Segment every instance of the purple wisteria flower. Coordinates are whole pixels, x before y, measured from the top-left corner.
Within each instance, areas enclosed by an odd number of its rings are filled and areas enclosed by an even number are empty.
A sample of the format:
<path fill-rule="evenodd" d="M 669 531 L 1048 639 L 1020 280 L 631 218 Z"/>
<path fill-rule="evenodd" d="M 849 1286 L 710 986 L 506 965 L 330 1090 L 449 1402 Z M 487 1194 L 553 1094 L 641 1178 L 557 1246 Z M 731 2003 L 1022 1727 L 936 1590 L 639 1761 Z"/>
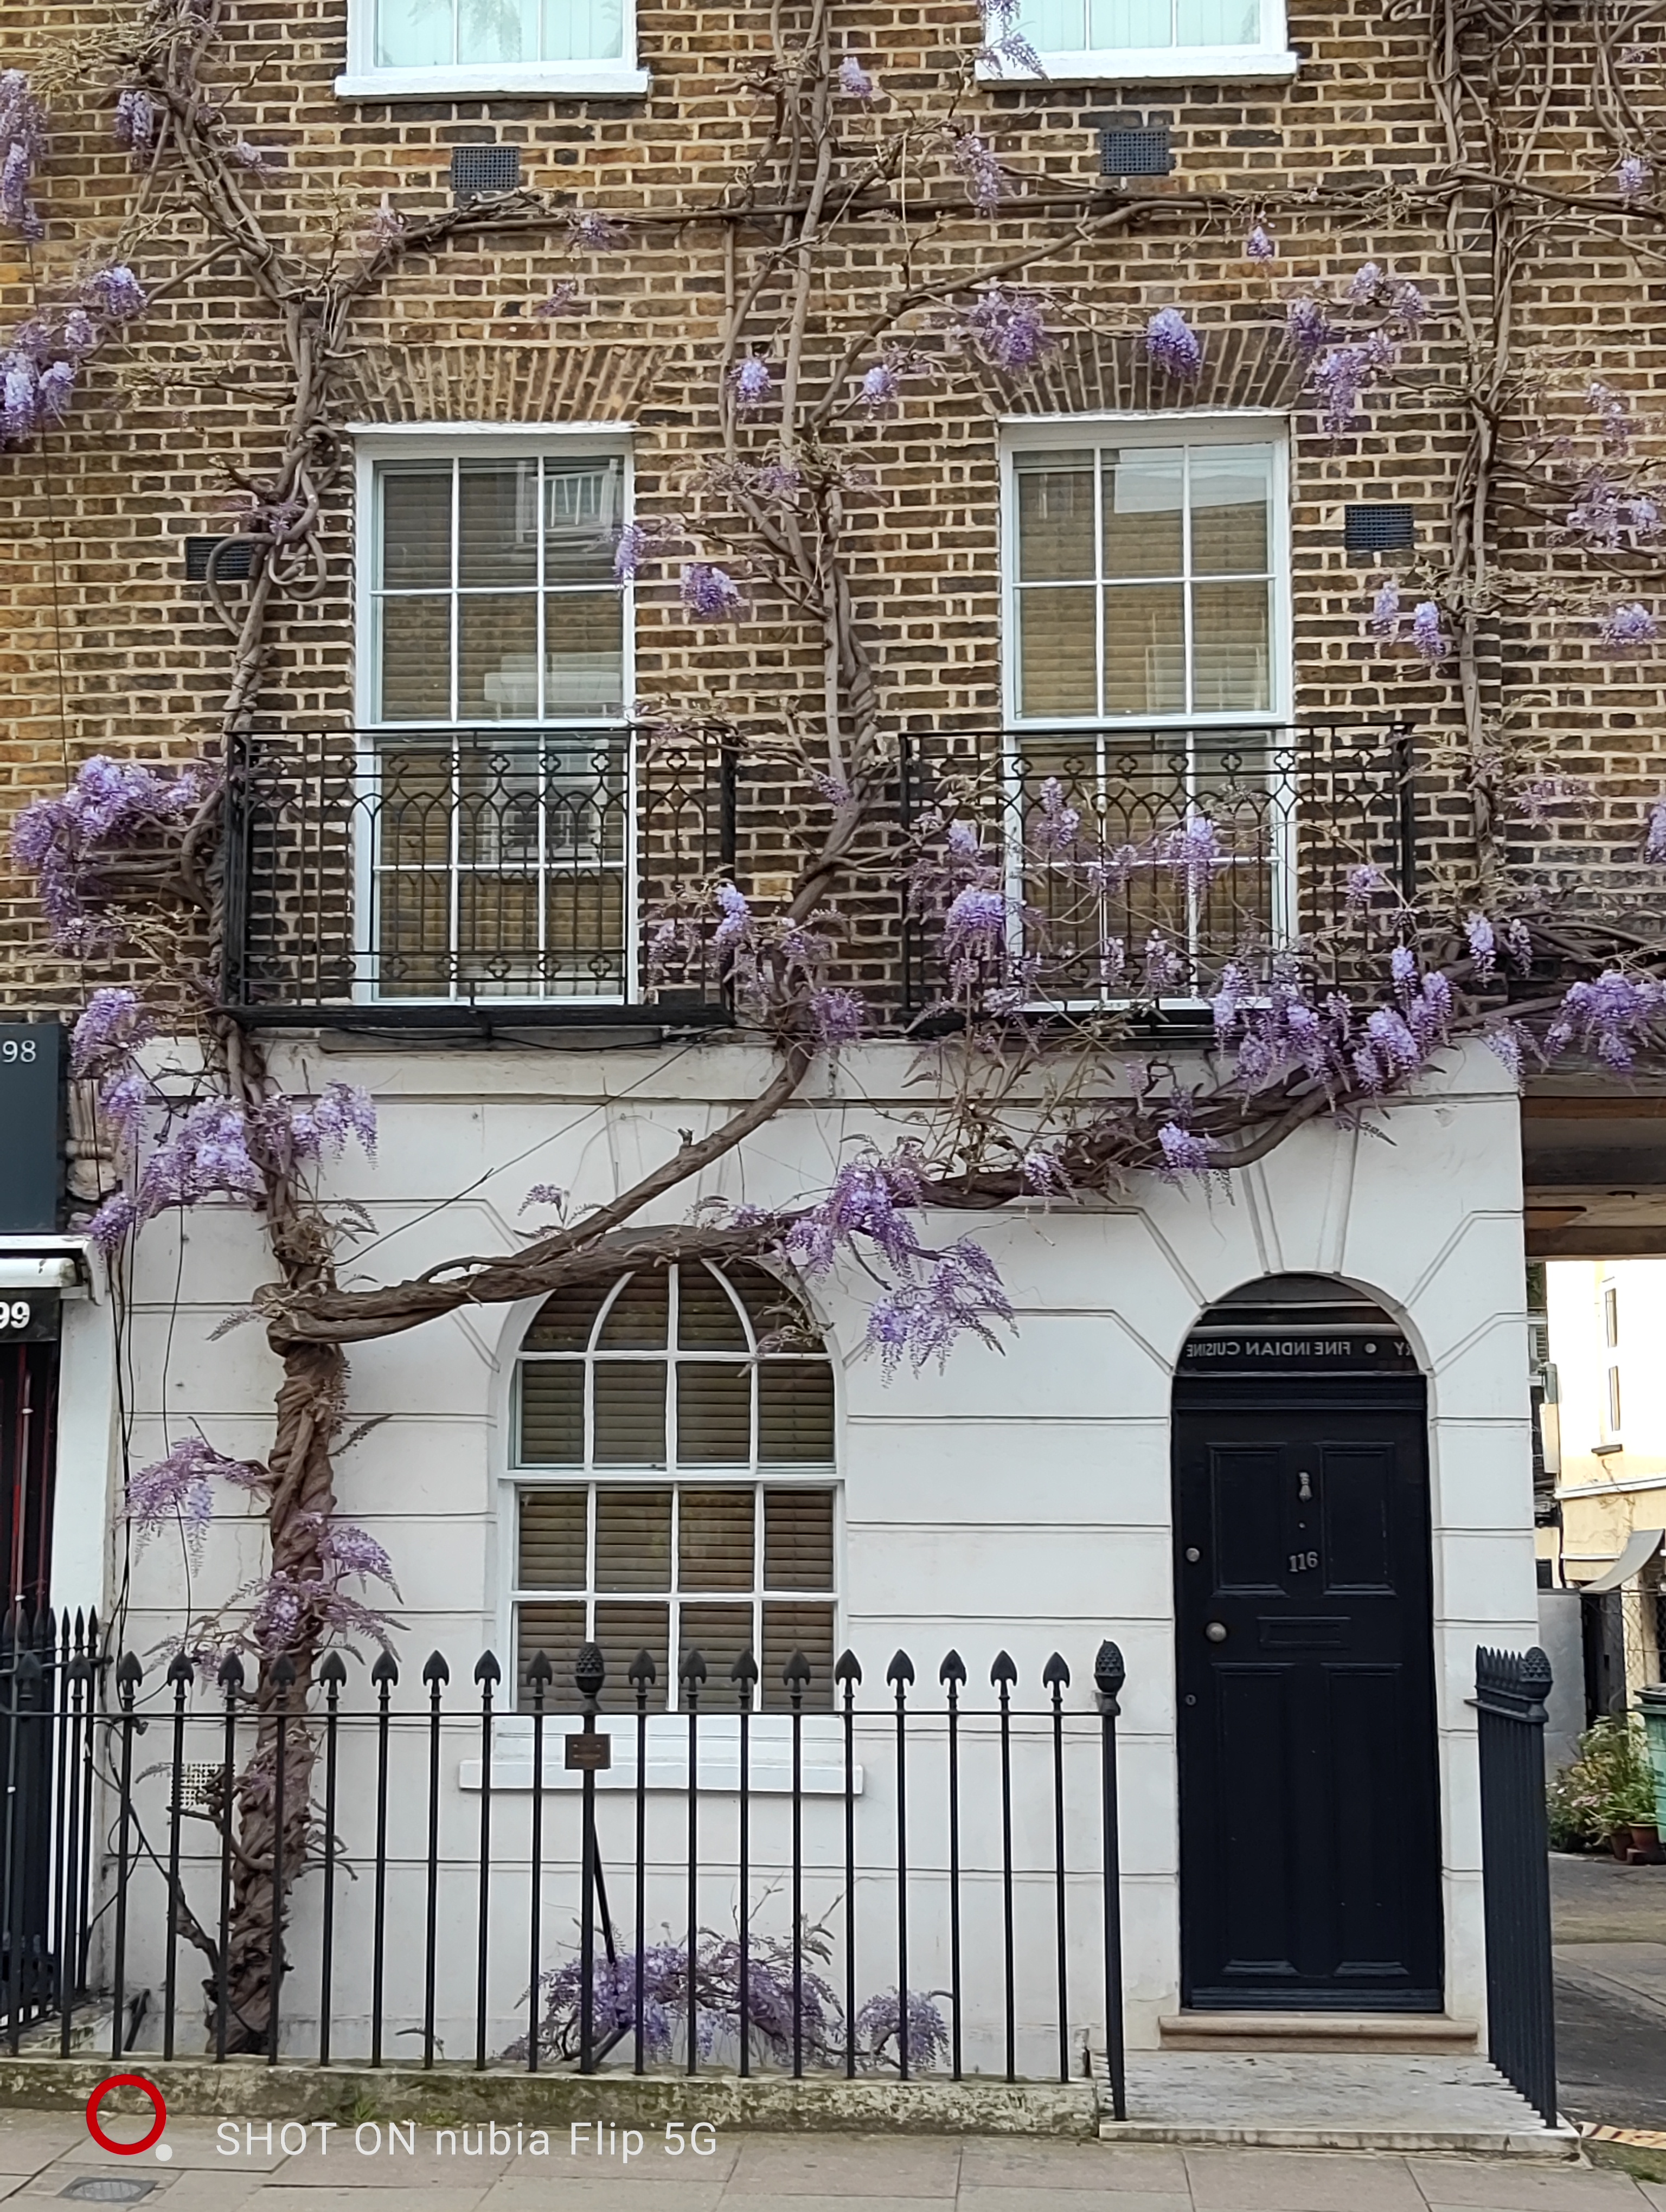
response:
<path fill-rule="evenodd" d="M 714 946 L 721 950 L 733 949 L 751 942 L 756 927 L 749 901 L 735 884 L 726 881 L 718 884 L 714 895 L 721 917 L 711 939 Z"/>
<path fill-rule="evenodd" d="M 1565 805 L 1588 807 L 1594 793 L 1589 780 L 1550 774 L 1522 780 L 1513 787 L 1509 795 L 1511 809 L 1529 823 L 1537 823 L 1545 820 L 1550 807 Z"/>
<path fill-rule="evenodd" d="M 1031 841 L 1038 851 L 1047 855 L 1068 853 L 1075 845 L 1082 821 L 1079 810 L 1067 804 L 1062 785 L 1056 776 L 1045 778 L 1039 790 L 1037 809 L 1030 823 Z"/>
<path fill-rule="evenodd" d="M 1606 450 L 1613 455 L 1627 453 L 1637 428 L 1625 398 L 1603 382 L 1596 380 L 1586 389 L 1587 407 L 1598 417 L 1599 430 Z"/>
<path fill-rule="evenodd" d="M 1184 957 L 1158 931 L 1153 928 L 1148 935 L 1143 949 L 1143 994 L 1152 1001 L 1176 995 L 1189 983 L 1189 966 Z"/>
<path fill-rule="evenodd" d="M 103 987 L 94 991 L 73 1028 L 70 1044 L 70 1073 L 77 1078 L 101 1075 L 125 1060 L 137 1046 L 155 1034 L 155 1022 L 135 991 L 125 987 Z"/>
<path fill-rule="evenodd" d="M 264 1181 L 249 1150 L 250 1125 L 242 1109 L 227 1099 L 205 1099 L 192 1106 L 149 1159 L 140 1176 L 136 1201 L 141 1223 L 173 1206 L 190 1206 L 213 1196 L 247 1200 L 264 1196 Z"/>
<path fill-rule="evenodd" d="M 1663 520 L 1657 503 L 1645 494 L 1626 492 L 1602 465 L 1586 473 L 1568 510 L 1564 526 L 1566 534 L 1596 550 L 1614 551 L 1651 543 L 1660 533 Z"/>
<path fill-rule="evenodd" d="M 1288 301 L 1286 313 L 1286 330 L 1288 339 L 1304 358 L 1313 356 L 1329 343 L 1334 331 L 1324 304 L 1310 295 L 1301 295 Z"/>
<path fill-rule="evenodd" d="M 1434 601 L 1425 601 L 1418 604 L 1413 613 L 1410 636 L 1414 648 L 1426 663 L 1434 666 L 1449 658 L 1452 649 L 1450 640 L 1442 628 L 1440 608 Z"/>
<path fill-rule="evenodd" d="M 113 131 L 116 146 L 134 155 L 136 167 L 148 156 L 154 147 L 164 112 L 150 94 L 141 87 L 126 87 L 118 94 L 113 117 Z"/>
<path fill-rule="evenodd" d="M 620 532 L 615 550 L 613 567 L 617 580 L 622 585 L 633 581 L 643 560 L 647 556 L 651 542 L 648 532 L 638 523 L 634 520 L 626 524 Z"/>
<path fill-rule="evenodd" d="M 1074 1187 L 1067 1170 L 1056 1153 L 1040 1147 L 1032 1146 L 1023 1154 L 1020 1163 L 1020 1173 L 1023 1187 L 1026 1193 L 1045 1198 L 1055 1196 L 1064 1198 L 1073 1196 Z"/>
<path fill-rule="evenodd" d="M 533 319 L 550 320 L 564 316 L 581 314 L 587 312 L 587 304 L 581 296 L 581 289 L 576 279 L 568 276 L 557 280 L 546 297 L 534 306 L 531 312 Z"/>
<path fill-rule="evenodd" d="M 943 921 L 942 951 L 953 970 L 973 968 L 1000 957 L 1006 951 L 1011 911 L 1008 900 L 1001 890 L 970 884 L 957 894 Z"/>
<path fill-rule="evenodd" d="M 1207 816 L 1198 812 L 1165 837 L 1159 850 L 1159 864 L 1183 880 L 1189 895 L 1196 898 L 1207 892 L 1215 873 L 1231 866 L 1231 857 L 1222 847 L 1215 823 Z"/>
<path fill-rule="evenodd" d="M 522 1213 L 535 1206 L 552 1208 L 561 1214 L 566 1211 L 570 1195 L 563 1188 L 551 1183 L 538 1183 L 529 1188 L 518 1211 Z"/>
<path fill-rule="evenodd" d="M 1044 76 L 1046 73 L 1038 55 L 1021 28 L 1024 0 L 982 0 L 984 40 L 976 58 L 999 73 L 1009 67 L 1028 76 Z"/>
<path fill-rule="evenodd" d="M 727 386 L 737 414 L 754 415 L 768 405 L 774 393 L 774 381 L 767 360 L 753 354 L 734 363 L 728 373 Z"/>
<path fill-rule="evenodd" d="M 855 2039 L 858 2049 L 870 2063 L 900 2066 L 903 2002 L 894 1987 L 869 1998 L 856 2012 Z M 910 2069 L 927 2069 L 945 2059 L 950 2052 L 949 2031 L 933 1998 L 936 1994 L 909 1989 L 907 2002 L 908 2053 Z"/>
<path fill-rule="evenodd" d="M 847 53 L 841 61 L 837 75 L 839 90 L 844 96 L 866 102 L 874 100 L 877 91 L 875 80 L 854 54 Z"/>
<path fill-rule="evenodd" d="M 1530 927 L 1520 918 L 1513 918 L 1505 923 L 1502 932 L 1503 947 L 1513 964 L 1524 974 L 1531 970 L 1535 957 L 1535 942 Z"/>
<path fill-rule="evenodd" d="M 37 243 L 45 236 L 45 227 L 31 198 L 31 185 L 46 151 L 47 119 L 45 108 L 35 95 L 26 74 L 14 68 L 0 71 L 0 218 L 29 243 Z"/>
<path fill-rule="evenodd" d="M 1619 969 L 1608 969 L 1594 981 L 1578 981 L 1569 988 L 1543 1042 L 1547 1057 L 1554 1057 L 1574 1045 L 1594 1057 L 1612 1073 L 1626 1074 L 1633 1067 L 1636 1053 L 1658 1021 L 1666 999 L 1666 987 L 1652 977 L 1631 975 Z"/>
<path fill-rule="evenodd" d="M 1649 191 L 1652 180 L 1652 170 L 1647 160 L 1635 153 L 1628 153 L 1621 158 L 1614 173 L 1616 190 L 1622 201 L 1629 207 L 1637 204 Z"/>
<path fill-rule="evenodd" d="M 1377 897 L 1392 895 L 1392 888 L 1380 867 L 1373 864 L 1359 864 L 1349 869 L 1345 880 L 1345 904 L 1351 912 L 1362 910 Z"/>
<path fill-rule="evenodd" d="M 80 303 L 95 314 L 101 314 L 115 323 L 125 323 L 143 313 L 149 304 L 149 296 L 132 270 L 124 264 L 113 263 L 88 273 L 76 289 Z"/>
<path fill-rule="evenodd" d="M 870 417 L 888 412 L 900 398 L 900 381 L 897 373 L 890 363 L 883 362 L 868 368 L 863 377 L 860 396 L 860 404 Z"/>
<path fill-rule="evenodd" d="M 589 252 L 612 252 L 625 243 L 629 235 L 629 226 L 597 210 L 585 210 L 574 214 L 568 221 L 568 238 L 570 247 L 575 251 Z"/>
<path fill-rule="evenodd" d="M 200 1559 L 203 1542 L 213 1516 L 213 1483 L 218 1480 L 239 1480 L 246 1489 L 252 1475 L 266 1480 L 267 1470 L 226 1459 L 198 1435 L 179 1439 L 162 1459 L 131 1475 L 126 1487 L 125 1517 L 143 1542 L 173 1523 L 181 1527 L 194 1557 Z"/>
<path fill-rule="evenodd" d="M 1657 643 L 1659 634 L 1657 621 L 1650 610 L 1639 602 L 1618 605 L 1607 616 L 1601 630 L 1601 643 L 1610 651 L 1632 652 Z"/>
<path fill-rule="evenodd" d="M 129 1067 L 110 1073 L 100 1085 L 99 1109 L 106 1121 L 130 1143 L 136 1141 L 150 1096 L 149 1085 L 137 1068 Z"/>
<path fill-rule="evenodd" d="M 1270 264 L 1276 257 L 1277 246 L 1272 235 L 1262 223 L 1258 222 L 1252 227 L 1244 241 L 1243 252 L 1245 258 L 1258 264 Z"/>
<path fill-rule="evenodd" d="M 966 132 L 957 137 L 952 150 L 952 161 L 965 184 L 969 198 L 980 212 L 993 213 L 1005 198 L 1006 182 L 1000 164 L 990 143 L 978 133 Z"/>
<path fill-rule="evenodd" d="M 1177 1185 L 1189 1177 L 1207 1177 L 1213 1170 L 1213 1156 L 1219 1148 L 1218 1140 L 1171 1121 L 1160 1125 L 1155 1135 L 1162 1154 L 1156 1170 L 1163 1180 Z"/>
<path fill-rule="evenodd" d="M 40 376 L 35 396 L 39 418 L 43 427 L 55 427 L 64 421 L 74 393 L 76 380 L 76 369 L 69 362 L 60 361 L 49 365 Z"/>
<path fill-rule="evenodd" d="M 1048 328 L 1046 315 L 1053 302 L 1049 294 L 994 286 L 979 294 L 958 325 L 963 339 L 990 365 L 1006 373 L 1021 375 L 1032 371 L 1061 342 Z"/>
<path fill-rule="evenodd" d="M 40 427 L 39 374 L 34 362 L 25 355 L 14 351 L 0 361 L 0 446 L 19 446 L 27 441 Z"/>
<path fill-rule="evenodd" d="M 1666 793 L 1663 793 L 1653 804 L 1649 814 L 1644 848 L 1645 857 L 1652 861 L 1666 861 Z"/>
<path fill-rule="evenodd" d="M 378 1131 L 374 1103 L 363 1088 L 333 1080 L 310 1101 L 290 1098 L 274 1101 L 261 1114 L 261 1135 L 295 1164 L 308 1164 L 342 1156 L 350 1140 L 356 1140 L 368 1158 L 375 1157 Z"/>
<path fill-rule="evenodd" d="M 1491 921 L 1481 913 L 1472 913 L 1468 918 L 1465 928 L 1466 939 L 1478 978 L 1485 980 L 1493 975 L 1496 966 L 1498 952 L 1497 937 Z"/>
<path fill-rule="evenodd" d="M 1429 303 L 1420 288 L 1414 283 L 1405 282 L 1395 285 L 1389 295 L 1389 312 L 1408 334 L 1414 336 L 1430 313 Z"/>
<path fill-rule="evenodd" d="M 1316 360 L 1310 373 L 1310 384 L 1319 402 L 1320 426 L 1333 437 L 1345 435 L 1359 419 L 1360 398 L 1366 386 L 1372 380 L 1378 366 L 1365 345 L 1347 344 L 1328 348 Z"/>
<path fill-rule="evenodd" d="M 176 828 L 201 805 L 205 792 L 198 774 L 189 769 L 168 778 L 136 763 L 95 755 L 82 763 L 69 792 L 60 798 L 33 799 L 14 819 L 11 853 L 19 867 L 33 875 L 55 945 L 61 949 L 87 949 L 98 933 L 88 912 L 88 892 L 96 887 L 99 859 Z"/>
<path fill-rule="evenodd" d="M 686 612 L 697 622 L 715 623 L 736 619 L 745 612 L 745 600 L 740 587 L 733 577 L 720 566 L 694 561 L 684 565 L 680 580 L 681 599 Z"/>
<path fill-rule="evenodd" d="M 860 994 L 843 987 L 824 986 L 810 991 L 806 1003 L 818 1042 L 830 1049 L 860 1040 L 867 1025 L 867 1008 Z"/>
<path fill-rule="evenodd" d="M 1396 641 L 1401 633 L 1402 616 L 1400 594 L 1396 583 L 1391 579 L 1383 582 L 1375 595 L 1369 625 L 1372 635 L 1386 641 Z"/>
<path fill-rule="evenodd" d="M 1383 293 L 1385 283 L 1384 272 L 1380 264 L 1374 261 L 1366 261 L 1355 273 L 1349 284 L 1347 294 L 1348 301 L 1354 305 L 1375 305 Z"/>
<path fill-rule="evenodd" d="M 107 1258 L 113 1255 L 137 1224 L 137 1211 L 132 1197 L 120 1191 L 104 1200 L 88 1224 L 88 1235 Z"/>
<path fill-rule="evenodd" d="M 1179 382 L 1194 383 L 1201 374 L 1203 356 L 1201 343 L 1179 309 L 1170 306 L 1155 312 L 1147 323 L 1143 340 L 1147 357 L 1160 371 Z"/>

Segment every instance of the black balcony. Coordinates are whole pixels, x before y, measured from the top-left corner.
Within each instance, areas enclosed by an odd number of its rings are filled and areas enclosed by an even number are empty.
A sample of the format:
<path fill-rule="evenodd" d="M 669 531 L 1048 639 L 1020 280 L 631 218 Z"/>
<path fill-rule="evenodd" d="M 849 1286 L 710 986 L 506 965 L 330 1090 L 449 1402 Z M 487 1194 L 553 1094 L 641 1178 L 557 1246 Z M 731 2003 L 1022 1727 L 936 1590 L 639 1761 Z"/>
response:
<path fill-rule="evenodd" d="M 1009 964 L 1034 1004 L 1078 1007 L 1122 1005 L 1152 995 L 1181 1007 L 1202 997 L 1229 959 L 1263 980 L 1279 957 L 1296 952 L 1333 988 L 1382 982 L 1394 913 L 1416 897 L 1418 825 L 1411 732 L 1402 726 L 1329 726 L 1095 731 L 1078 728 L 907 734 L 902 743 L 903 817 L 913 837 L 943 845 L 951 822 L 972 825 L 981 853 L 998 861 L 1012 912 Z M 944 897 L 915 902 L 904 924 L 904 1004 L 920 1012 L 954 996 L 943 942 Z M 1168 988 L 1150 993 L 1145 957 L 1154 935 L 1173 971 Z M 1188 869 L 1177 841 L 1210 823 L 1214 843 Z"/>
<path fill-rule="evenodd" d="M 556 731 L 453 730 L 252 733 L 236 740 L 228 781 L 225 1004 L 254 1023 L 443 1028 L 656 1021 L 678 1026 L 727 1018 L 718 959 L 708 955 L 710 882 L 734 869 L 735 755 L 723 731 L 617 727 Z M 650 974 L 647 937 L 666 914 L 687 915 L 670 968 Z"/>

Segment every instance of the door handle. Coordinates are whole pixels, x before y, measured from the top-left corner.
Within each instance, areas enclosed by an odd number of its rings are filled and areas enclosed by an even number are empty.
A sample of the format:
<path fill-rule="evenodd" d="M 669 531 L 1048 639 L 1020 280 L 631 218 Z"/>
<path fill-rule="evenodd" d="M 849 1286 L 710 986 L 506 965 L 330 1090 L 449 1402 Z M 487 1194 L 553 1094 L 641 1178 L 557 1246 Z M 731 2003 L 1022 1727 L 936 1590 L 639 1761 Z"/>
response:
<path fill-rule="evenodd" d="M 1229 1632 L 1225 1625 L 1219 1621 L 1211 1621 L 1206 1625 L 1204 1632 L 1207 1639 L 1213 1644 L 1219 1644 L 1227 1640 Z"/>

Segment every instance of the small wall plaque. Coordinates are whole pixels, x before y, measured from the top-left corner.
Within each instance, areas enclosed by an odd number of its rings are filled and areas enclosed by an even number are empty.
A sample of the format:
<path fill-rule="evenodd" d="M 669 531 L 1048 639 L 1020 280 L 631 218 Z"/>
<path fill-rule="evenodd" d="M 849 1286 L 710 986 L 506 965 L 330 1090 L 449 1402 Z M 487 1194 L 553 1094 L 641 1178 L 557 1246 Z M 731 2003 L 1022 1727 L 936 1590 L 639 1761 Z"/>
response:
<path fill-rule="evenodd" d="M 606 1733 L 572 1733 L 565 1737 L 565 1769 L 569 1771 L 606 1771 L 611 1767 L 611 1738 Z"/>

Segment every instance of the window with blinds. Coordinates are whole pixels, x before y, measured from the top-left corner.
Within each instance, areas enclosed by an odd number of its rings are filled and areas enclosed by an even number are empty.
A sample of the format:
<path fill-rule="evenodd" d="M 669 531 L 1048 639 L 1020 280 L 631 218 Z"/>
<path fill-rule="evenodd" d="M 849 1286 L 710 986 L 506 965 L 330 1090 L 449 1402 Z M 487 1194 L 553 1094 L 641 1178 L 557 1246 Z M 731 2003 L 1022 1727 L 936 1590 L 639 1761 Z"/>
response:
<path fill-rule="evenodd" d="M 698 1263 L 635 1273 L 611 1287 L 556 1294 L 538 1314 L 524 1340 L 517 1382 L 516 1666 L 523 1707 L 532 1655 L 545 1652 L 562 1699 L 581 1644 L 599 1643 L 619 1695 L 631 1660 L 646 1649 L 656 1664 L 655 1710 L 676 1709 L 678 1667 L 690 1649 L 702 1652 L 715 1710 L 734 1710 L 731 1666 L 748 1649 L 761 1668 L 760 1703 L 766 1711 L 788 1707 L 781 1673 L 795 1649 L 809 1658 L 812 1676 L 807 1709 L 831 1708 L 835 1626 L 834 1490 L 771 1479 L 772 1474 L 834 1467 L 832 1370 L 807 1315 L 780 1282 L 749 1262 L 720 1269 Z"/>
<path fill-rule="evenodd" d="M 449 65 L 514 64 L 616 58 L 623 53 L 625 23 L 623 0 L 377 0 L 375 16 L 375 61 L 383 69 L 441 68 Z"/>

